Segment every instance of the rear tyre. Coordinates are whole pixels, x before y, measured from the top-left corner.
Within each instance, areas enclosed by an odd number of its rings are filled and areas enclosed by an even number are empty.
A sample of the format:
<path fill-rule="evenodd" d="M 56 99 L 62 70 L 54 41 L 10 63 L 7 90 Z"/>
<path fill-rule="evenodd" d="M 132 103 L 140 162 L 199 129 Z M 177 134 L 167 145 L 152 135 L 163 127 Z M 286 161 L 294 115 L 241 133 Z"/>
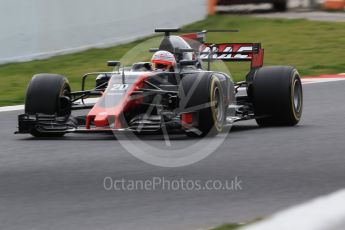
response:
<path fill-rule="evenodd" d="M 294 126 L 299 122 L 302 114 L 303 106 L 303 92 L 300 77 L 296 69 L 292 67 L 280 66 L 274 66 L 270 67 L 263 67 L 256 71 L 252 87 L 252 92 L 254 108 L 257 123 L 261 126 Z"/>
<path fill-rule="evenodd" d="M 214 136 L 223 130 L 224 122 L 225 124 L 226 109 L 226 105 L 224 101 L 223 90 L 220 81 L 216 76 L 207 73 L 197 76 L 186 75 L 181 81 L 180 94 L 180 108 L 185 112 L 194 112 L 196 116 L 197 120 L 196 124 L 186 133 L 187 136 L 194 137 Z"/>
<path fill-rule="evenodd" d="M 51 115 L 55 115 L 58 117 L 65 117 L 66 119 L 70 116 L 71 112 L 71 104 L 70 99 L 68 96 L 71 90 L 67 79 L 63 76 L 55 74 L 38 74 L 34 75 L 28 86 L 26 95 L 25 104 L 25 113 L 31 115 L 40 114 Z M 41 132 L 34 128 L 31 132 L 32 135 L 38 137 L 49 137 L 62 136 L 65 134 L 63 132 L 59 133 L 47 133 Z"/>

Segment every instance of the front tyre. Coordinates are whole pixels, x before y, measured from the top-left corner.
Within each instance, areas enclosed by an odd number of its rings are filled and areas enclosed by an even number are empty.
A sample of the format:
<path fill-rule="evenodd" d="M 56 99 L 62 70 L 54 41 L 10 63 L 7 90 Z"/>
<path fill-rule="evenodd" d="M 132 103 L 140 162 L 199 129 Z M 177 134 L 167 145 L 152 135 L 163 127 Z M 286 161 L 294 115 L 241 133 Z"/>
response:
<path fill-rule="evenodd" d="M 196 125 L 191 129 L 186 131 L 186 135 L 193 137 L 214 136 L 221 132 L 223 128 L 225 122 L 226 112 L 226 105 L 224 101 L 223 90 L 220 81 L 216 76 L 208 74 L 204 74 L 197 76 L 186 76 L 182 79 L 180 93 L 180 108 L 186 111 L 193 112 L 196 114 L 197 120 Z M 181 89 L 183 89 L 183 94 L 181 94 Z M 191 109 L 193 111 L 188 111 Z"/>
<path fill-rule="evenodd" d="M 274 66 L 270 67 L 262 67 L 256 71 L 252 87 L 253 89 L 253 98 L 254 110 L 257 123 L 261 126 L 294 126 L 300 121 L 303 108 L 303 91 L 300 76 L 296 69 L 292 67 L 282 66 Z"/>
<path fill-rule="evenodd" d="M 34 75 L 29 84 L 26 95 L 25 104 L 25 113 L 29 115 L 43 114 L 46 115 L 54 115 L 57 117 L 65 118 L 67 120 L 71 113 L 71 105 L 69 95 L 71 90 L 67 79 L 63 76 L 55 74 L 38 74 Z M 65 134 L 62 132 L 53 132 L 55 133 L 41 132 L 39 129 L 33 128 L 30 133 L 36 137 L 55 137 L 62 136 Z"/>

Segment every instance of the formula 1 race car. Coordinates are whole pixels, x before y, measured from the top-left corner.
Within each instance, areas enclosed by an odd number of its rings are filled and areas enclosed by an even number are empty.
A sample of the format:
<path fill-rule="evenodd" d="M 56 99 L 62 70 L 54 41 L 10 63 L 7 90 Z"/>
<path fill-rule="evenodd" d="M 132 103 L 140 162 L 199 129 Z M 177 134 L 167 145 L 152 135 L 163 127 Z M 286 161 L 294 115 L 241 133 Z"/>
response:
<path fill-rule="evenodd" d="M 168 71 L 156 71 L 149 62 L 134 63 L 131 67 L 122 67 L 120 61 L 108 61 L 108 66 L 114 67 L 114 71 L 88 73 L 83 76 L 81 91 L 71 91 L 68 81 L 64 76 L 53 74 L 40 74 L 34 75 L 27 88 L 25 104 L 25 113 L 18 116 L 18 133 L 24 134 L 28 133 L 36 137 L 55 137 L 62 136 L 67 133 L 91 133 L 96 132 L 127 131 L 138 133 L 179 130 L 188 135 L 196 137 L 216 135 L 234 122 L 251 119 L 255 119 L 260 126 L 292 126 L 297 124 L 301 118 L 303 103 L 302 85 L 299 74 L 295 68 L 286 66 L 275 66 L 263 67 L 264 51 L 259 43 L 230 43 L 214 44 L 205 42 L 206 34 L 210 32 L 236 32 L 232 30 L 205 30 L 201 31 L 174 29 L 156 29 L 155 32 L 165 34 L 158 48 L 151 48 L 150 52 L 167 51 L 173 54 L 176 59 L 176 65 Z M 247 61 L 251 62 L 251 67 L 244 81 L 235 83 L 228 74 L 210 70 L 210 66 L 213 61 L 222 61 L 226 62 Z M 86 80 L 90 77 L 95 77 L 95 88 L 86 91 Z M 90 110 L 84 115 L 72 115 L 72 110 Z M 96 102 L 90 104 L 91 99 Z"/>

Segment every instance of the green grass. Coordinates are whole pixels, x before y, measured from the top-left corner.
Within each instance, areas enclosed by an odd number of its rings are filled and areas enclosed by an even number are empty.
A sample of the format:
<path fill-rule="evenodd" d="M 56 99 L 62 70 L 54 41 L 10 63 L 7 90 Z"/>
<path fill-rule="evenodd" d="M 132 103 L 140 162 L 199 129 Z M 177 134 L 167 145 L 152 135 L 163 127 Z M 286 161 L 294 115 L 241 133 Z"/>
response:
<path fill-rule="evenodd" d="M 243 227 L 243 225 L 237 224 L 226 224 L 222 225 L 212 230 L 235 230 L 241 227 Z"/>
<path fill-rule="evenodd" d="M 221 225 L 215 228 L 212 228 L 212 230 L 234 230 L 241 229 L 241 227 L 244 227 L 249 225 L 254 224 L 260 221 L 264 220 L 264 218 L 260 217 L 258 218 L 257 218 L 245 223 L 229 223 Z"/>
<path fill-rule="evenodd" d="M 244 16 L 217 15 L 190 25 L 186 28 L 235 28 L 240 29 L 240 33 L 223 34 L 219 33 L 208 34 L 208 41 L 215 42 L 261 42 L 265 50 L 265 65 L 291 65 L 296 67 L 302 75 L 316 75 L 326 73 L 334 73 L 345 72 L 345 23 L 319 22 L 303 20 L 263 19 Z M 68 76 L 73 89 L 80 89 L 80 78 L 83 73 L 95 71 L 106 71 L 110 69 L 105 65 L 107 60 L 116 60 L 121 59 L 126 65 L 133 61 L 147 60 L 151 55 L 147 52 L 148 48 L 158 46 L 159 39 L 156 37 L 143 43 L 143 39 L 135 42 L 104 49 L 93 49 L 79 53 L 59 56 L 48 59 L 29 62 L 0 65 L 0 105 L 7 105 L 23 103 L 26 87 L 32 75 L 36 73 L 57 73 Z M 242 80 L 249 66 L 248 63 L 230 63 L 229 68 L 234 80 Z M 138 49 L 132 49 L 135 45 Z"/>

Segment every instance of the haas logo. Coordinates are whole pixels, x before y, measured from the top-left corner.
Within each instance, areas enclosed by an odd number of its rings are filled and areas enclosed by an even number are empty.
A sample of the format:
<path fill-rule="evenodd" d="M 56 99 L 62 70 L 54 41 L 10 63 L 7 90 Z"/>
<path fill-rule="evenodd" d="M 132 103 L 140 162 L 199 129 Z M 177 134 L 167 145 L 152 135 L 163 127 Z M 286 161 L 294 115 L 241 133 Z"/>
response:
<path fill-rule="evenodd" d="M 218 46 L 214 46 L 210 47 L 210 46 L 203 47 L 200 53 L 200 58 L 205 60 L 210 58 L 214 60 L 215 59 L 223 60 L 238 59 L 245 59 L 243 60 L 251 59 L 251 56 L 253 48 L 252 46 L 243 46 L 237 47 L 226 45 L 220 46 L 222 45 Z"/>

